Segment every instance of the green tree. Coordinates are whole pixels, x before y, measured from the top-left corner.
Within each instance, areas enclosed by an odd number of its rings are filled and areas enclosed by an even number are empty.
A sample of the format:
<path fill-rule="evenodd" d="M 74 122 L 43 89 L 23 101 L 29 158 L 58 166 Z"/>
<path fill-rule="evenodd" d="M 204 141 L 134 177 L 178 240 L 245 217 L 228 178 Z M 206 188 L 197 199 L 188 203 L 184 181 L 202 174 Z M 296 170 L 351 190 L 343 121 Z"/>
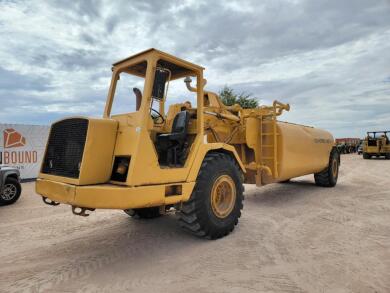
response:
<path fill-rule="evenodd" d="M 243 92 L 239 93 L 240 94 L 235 93 L 233 89 L 227 86 L 224 86 L 224 87 L 219 93 L 220 98 L 223 103 L 228 106 L 231 106 L 235 104 L 239 104 L 241 107 L 246 109 L 250 108 L 254 108 L 258 107 L 258 102 L 257 98 L 253 97 L 252 98 L 252 94 L 247 94 Z"/>

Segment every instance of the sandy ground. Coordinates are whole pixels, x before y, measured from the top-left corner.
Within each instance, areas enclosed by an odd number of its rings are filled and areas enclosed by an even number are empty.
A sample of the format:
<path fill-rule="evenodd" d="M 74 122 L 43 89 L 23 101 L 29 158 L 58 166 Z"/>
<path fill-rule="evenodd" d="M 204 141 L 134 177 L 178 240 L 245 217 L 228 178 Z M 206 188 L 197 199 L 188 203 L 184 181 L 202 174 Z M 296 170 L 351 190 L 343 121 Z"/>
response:
<path fill-rule="evenodd" d="M 301 177 L 288 184 L 275 184 L 260 188 L 246 186 L 246 198 L 242 217 L 236 230 L 227 237 L 216 241 L 199 239 L 185 233 L 179 227 L 173 214 L 152 220 L 141 220 L 131 219 L 121 211 L 97 211 L 87 218 L 73 216 L 69 206 L 62 205 L 55 207 L 44 205 L 39 197 L 34 194 L 34 183 L 23 184 L 23 196 L 14 206 L 0 207 L 0 292 L 7 292 L 167 292 L 390 292 L 390 161 L 380 160 L 363 160 L 359 155 L 344 155 L 342 159 L 339 182 L 336 188 L 322 188 L 314 186 L 312 176 Z"/>

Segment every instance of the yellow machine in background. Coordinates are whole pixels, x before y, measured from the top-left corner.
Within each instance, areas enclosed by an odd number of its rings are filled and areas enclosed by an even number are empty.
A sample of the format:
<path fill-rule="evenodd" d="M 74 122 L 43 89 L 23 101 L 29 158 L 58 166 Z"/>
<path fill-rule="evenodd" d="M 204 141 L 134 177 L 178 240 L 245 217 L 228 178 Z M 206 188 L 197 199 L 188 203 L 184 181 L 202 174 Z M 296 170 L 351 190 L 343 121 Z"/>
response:
<path fill-rule="evenodd" d="M 390 131 L 378 131 L 374 132 L 367 132 L 367 135 L 364 141 L 363 150 L 363 158 L 366 159 L 371 159 L 372 156 L 379 157 L 383 156 L 387 159 L 390 159 L 390 143 L 389 139 L 388 134 L 390 134 Z"/>
<path fill-rule="evenodd" d="M 263 106 L 253 109 L 243 109 L 238 105 L 228 107 L 222 104 L 217 94 L 203 90 L 206 82 L 203 76 L 204 68 L 154 49 L 150 49 L 114 64 L 112 69 L 113 74 L 103 118 L 72 117 L 55 122 L 52 126 L 40 174 L 36 184 L 36 190 L 47 204 L 54 205 L 61 203 L 69 204 L 76 215 L 87 216 L 87 212 L 97 208 L 108 209 L 123 209 L 127 214 L 147 218 L 159 216 L 172 207 L 178 211 L 180 225 L 194 234 L 214 239 L 229 234 L 238 222 L 243 204 L 243 183 L 253 183 L 259 186 L 275 182 L 285 181 L 303 175 L 314 174 L 316 185 L 330 187 L 335 186 L 338 176 L 339 156 L 334 146 L 334 139 L 329 132 L 311 127 L 283 122 L 277 120 L 284 110 L 290 110 L 289 106 L 276 101 L 270 106 Z M 118 106 L 121 113 L 114 114 L 115 102 L 124 92 L 119 83 L 127 80 L 143 89 L 133 88 L 135 99 L 131 99 L 127 91 L 124 95 L 126 101 Z M 196 106 L 186 99 L 171 105 L 165 114 L 166 101 L 175 95 L 175 90 L 182 95 L 193 95 Z M 125 110 L 130 104 L 135 108 L 131 111 Z M 196 80 L 195 88 L 191 85 L 192 79 Z M 131 84 L 124 83 L 127 90 Z M 185 80 L 177 85 L 176 80 Z M 183 91 L 177 90 L 181 84 Z"/>

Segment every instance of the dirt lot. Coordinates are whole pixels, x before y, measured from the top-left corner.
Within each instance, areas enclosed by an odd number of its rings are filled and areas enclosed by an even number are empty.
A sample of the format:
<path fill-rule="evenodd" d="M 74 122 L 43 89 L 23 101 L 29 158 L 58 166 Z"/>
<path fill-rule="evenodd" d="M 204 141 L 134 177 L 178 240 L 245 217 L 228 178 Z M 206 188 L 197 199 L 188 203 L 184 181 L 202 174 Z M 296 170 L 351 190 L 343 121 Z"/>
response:
<path fill-rule="evenodd" d="M 50 207 L 43 204 L 40 198 L 34 194 L 34 183 L 25 183 L 21 200 L 13 206 L 0 207 L 0 292 L 92 292 L 96 291 L 115 292 L 288 292 L 390 292 L 390 161 L 380 160 L 364 160 L 358 155 L 344 155 L 342 159 L 339 183 L 336 188 L 331 189 L 316 187 L 311 176 L 300 177 L 287 184 L 273 184 L 260 189 L 246 185 L 246 199 L 242 218 L 236 230 L 228 237 L 215 241 L 198 239 L 183 232 L 176 223 L 174 214 L 153 220 L 133 220 L 121 211 L 97 211 L 87 218 L 73 216 L 69 206 Z"/>

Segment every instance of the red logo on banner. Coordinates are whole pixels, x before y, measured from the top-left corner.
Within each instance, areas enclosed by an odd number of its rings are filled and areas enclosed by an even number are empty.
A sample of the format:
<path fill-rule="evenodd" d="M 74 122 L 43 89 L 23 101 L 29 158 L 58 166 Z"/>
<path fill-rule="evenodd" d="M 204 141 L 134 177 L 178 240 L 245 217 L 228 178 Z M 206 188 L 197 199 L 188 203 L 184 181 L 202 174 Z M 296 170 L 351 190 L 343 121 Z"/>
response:
<path fill-rule="evenodd" d="M 14 129 L 10 128 L 11 129 L 6 129 L 3 131 L 4 143 L 4 148 L 8 148 L 19 147 L 25 146 L 26 142 L 26 141 L 25 137 L 24 137 Z"/>

